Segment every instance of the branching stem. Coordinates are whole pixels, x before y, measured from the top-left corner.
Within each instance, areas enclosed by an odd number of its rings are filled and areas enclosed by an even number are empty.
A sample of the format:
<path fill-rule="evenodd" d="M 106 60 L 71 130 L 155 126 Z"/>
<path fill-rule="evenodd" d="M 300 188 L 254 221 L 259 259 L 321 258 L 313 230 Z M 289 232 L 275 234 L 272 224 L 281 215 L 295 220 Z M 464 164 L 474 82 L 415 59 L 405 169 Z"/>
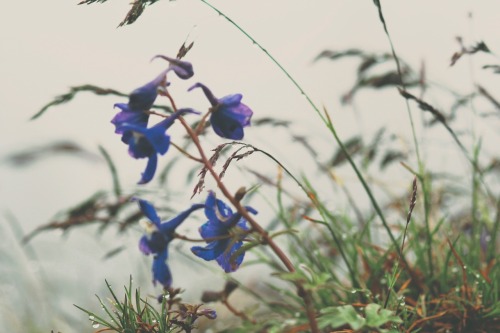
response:
<path fill-rule="evenodd" d="M 209 171 L 220 190 L 226 198 L 247 221 L 251 225 L 252 229 L 260 235 L 266 244 L 268 244 L 289 272 L 296 272 L 295 267 L 287 256 L 269 235 L 247 211 L 228 189 L 222 181 L 218 173 L 214 170 L 211 162 L 207 157 L 201 144 L 198 136 L 194 130 L 189 125 L 182 116 L 179 116 L 179 120 L 182 124 L 196 147 L 199 153 L 204 166 Z M 319 333 L 319 330 L 316 319 L 316 315 L 313 303 L 312 297 L 309 291 L 305 290 L 302 285 L 296 283 L 297 291 L 298 295 L 303 299 L 307 315 L 312 333 Z M 177 108 L 174 100 L 168 92 L 164 94 L 169 100 L 171 105 L 175 112 L 177 112 Z"/>

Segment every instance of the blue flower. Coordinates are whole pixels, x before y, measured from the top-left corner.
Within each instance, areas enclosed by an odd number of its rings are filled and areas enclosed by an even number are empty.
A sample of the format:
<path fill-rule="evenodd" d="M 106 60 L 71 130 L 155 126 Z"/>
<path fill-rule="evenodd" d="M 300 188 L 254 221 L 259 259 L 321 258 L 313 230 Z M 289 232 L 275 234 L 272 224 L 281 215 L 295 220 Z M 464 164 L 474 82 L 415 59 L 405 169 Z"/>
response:
<path fill-rule="evenodd" d="M 170 136 L 165 132 L 182 113 L 191 113 L 200 114 L 192 109 L 180 109 L 169 117 L 150 128 L 146 128 L 142 126 L 132 123 L 125 123 L 120 125 L 116 130 L 123 134 L 122 139 L 129 147 L 129 152 L 130 156 L 137 159 L 144 158 L 148 158 L 148 162 L 145 170 L 142 174 L 139 184 L 144 184 L 149 182 L 154 176 L 157 166 L 157 154 L 163 155 L 168 151 L 170 144 Z"/>
<path fill-rule="evenodd" d="M 250 125 L 250 120 L 254 112 L 245 104 L 241 103 L 242 95 L 240 94 L 236 94 L 230 95 L 217 99 L 207 87 L 201 83 L 197 83 L 188 89 L 190 91 L 195 88 L 201 88 L 212 106 L 211 111 L 210 122 L 216 134 L 224 138 L 236 140 L 242 139 L 244 135 L 243 128 Z"/>
<path fill-rule="evenodd" d="M 191 248 L 192 252 L 197 256 L 207 261 L 214 260 L 223 268 L 225 272 L 233 272 L 239 267 L 243 260 L 245 253 L 243 252 L 235 258 L 232 258 L 233 254 L 244 245 L 242 241 L 245 237 L 249 229 L 245 220 L 240 213 L 233 213 L 230 207 L 220 200 L 216 198 L 213 192 L 210 191 L 205 203 L 205 214 L 208 219 L 206 223 L 201 226 L 199 230 L 202 237 L 208 244 L 204 247 L 196 246 Z M 257 214 L 257 211 L 251 207 L 245 207 L 247 211 L 253 214 Z"/>
<path fill-rule="evenodd" d="M 111 121 L 116 127 L 116 133 L 121 134 L 123 133 L 118 129 L 122 124 L 127 123 L 143 127 L 147 126 L 149 115 L 146 111 L 150 110 L 158 95 L 158 90 L 162 87 L 166 87 L 166 76 L 168 69 L 164 71 L 153 80 L 145 85 L 134 90 L 129 96 L 129 101 L 127 104 L 123 103 L 117 103 L 113 106 L 121 110 Z M 122 140 L 126 141 L 123 137 Z"/>
<path fill-rule="evenodd" d="M 151 222 L 147 222 L 146 234 L 140 239 L 139 248 L 145 255 L 154 254 L 152 269 L 153 273 L 153 283 L 159 282 L 166 288 L 170 288 L 172 281 L 172 275 L 166 262 L 168 258 L 168 245 L 173 239 L 176 228 L 194 211 L 204 207 L 203 203 L 193 205 L 187 210 L 181 213 L 169 221 L 162 222 L 159 217 L 154 207 L 147 201 L 138 199 L 139 205 L 142 212 Z"/>
<path fill-rule="evenodd" d="M 164 90 L 169 84 L 166 80 L 166 75 L 169 71 L 173 71 L 180 79 L 187 79 L 193 76 L 194 73 L 192 65 L 188 62 L 163 56 L 155 56 L 169 61 L 169 67 L 158 75 L 154 80 L 136 89 L 130 93 L 128 103 L 117 103 L 113 106 L 121 110 L 111 121 L 116 127 L 116 133 L 123 134 L 119 132 L 119 127 L 124 123 L 133 124 L 139 126 L 146 127 L 148 122 L 149 114 L 145 111 L 149 111 L 153 105 L 158 95 L 159 91 Z M 125 141 L 127 139 L 121 138 Z"/>
<path fill-rule="evenodd" d="M 178 77 L 184 80 L 191 78 L 194 74 L 193 67 L 191 63 L 178 59 L 172 58 L 162 55 L 158 55 L 152 58 L 154 59 L 159 58 L 169 61 L 169 68 L 166 70 L 168 71 L 172 70 Z"/>

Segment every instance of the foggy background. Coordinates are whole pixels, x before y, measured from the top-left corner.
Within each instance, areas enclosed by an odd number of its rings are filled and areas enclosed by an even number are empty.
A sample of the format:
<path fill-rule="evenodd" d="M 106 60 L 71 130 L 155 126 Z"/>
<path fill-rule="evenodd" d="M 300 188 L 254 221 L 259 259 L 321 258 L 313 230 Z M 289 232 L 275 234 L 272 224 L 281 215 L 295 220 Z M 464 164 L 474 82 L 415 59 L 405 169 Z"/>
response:
<path fill-rule="evenodd" d="M 4 2 L 0 16 L 1 51 L 0 56 L 0 235 L 0 330 L 13 332 L 84 331 L 79 325 L 87 325 L 86 316 L 71 304 L 97 309 L 95 294 L 106 295 L 104 278 L 120 291 L 132 273 L 135 282 L 147 293 L 159 292 L 151 284 L 150 265 L 152 258 L 142 256 L 136 246 L 142 230 L 134 228 L 121 236 L 113 226 L 100 235 L 94 227 L 77 228 L 66 235 L 52 231 L 40 234 L 26 246 L 20 245 L 20 237 L 52 219 L 55 214 L 82 201 L 98 190 L 112 188 L 109 171 L 97 149 L 100 144 L 109 151 L 118 167 L 125 191 L 132 192 L 147 160 L 131 160 L 109 121 L 115 114 L 113 103 L 126 102 L 126 98 L 100 97 L 87 93 L 80 94 L 70 103 L 49 109 L 39 120 L 28 121 L 40 108 L 73 86 L 93 84 L 127 93 L 153 79 L 167 65 L 162 60 L 150 61 L 157 53 L 175 57 L 182 42 L 195 43 L 185 59 L 193 64 L 196 76 L 187 82 L 172 78 L 171 92 L 179 104 L 205 111 L 208 105 L 201 91 L 185 92 L 196 81 L 204 82 L 218 98 L 233 93 L 243 93 L 243 102 L 254 110 L 254 119 L 269 117 L 291 121 L 289 130 L 298 135 L 307 135 L 323 161 L 328 160 L 337 148 L 326 128 L 301 94 L 263 52 L 224 19 L 199 0 L 160 1 L 148 7 L 135 24 L 117 28 L 130 8 L 129 1 L 109 1 L 103 4 L 77 6 L 78 1 L 29 0 Z M 324 50 L 341 50 L 356 48 L 370 52 L 391 52 L 373 1 L 318 0 L 314 1 L 232 1 L 214 0 L 210 2 L 237 23 L 274 56 L 301 85 L 317 105 L 328 110 L 342 140 L 359 134 L 368 139 L 383 125 L 399 137 L 401 146 L 412 145 L 410 124 L 404 101 L 394 88 L 361 91 L 350 105 L 341 104 L 341 98 L 354 84 L 357 60 L 313 60 Z M 500 77 L 480 68 L 483 63 L 498 63 L 498 56 L 480 54 L 462 59 L 450 68 L 451 55 L 461 48 L 455 38 L 461 35 L 467 47 L 483 39 L 494 54 L 500 47 L 498 16 L 500 6 L 497 1 L 382 1 L 384 15 L 398 55 L 417 70 L 424 61 L 428 81 L 465 93 L 473 90 L 477 81 L 496 94 Z M 286 129 L 250 128 L 245 129 L 245 141 L 270 152 L 297 175 L 310 172 L 315 164 L 304 149 L 292 143 Z M 422 127 L 421 113 L 413 103 L 412 108 L 419 137 L 428 148 L 423 155 L 429 167 L 468 169 L 467 163 L 442 128 L 429 131 Z M 179 254 L 171 246 L 170 261 L 175 286 L 187 289 L 186 300 L 196 302 L 200 291 L 189 289 L 191 283 L 218 288 L 224 280 L 207 270 L 205 275 L 192 273 L 200 268 Z M 58 155 L 40 159 L 24 167 L 8 162 L 13 153 L 67 140 L 80 144 L 91 155 L 71 156 Z M 469 114 L 460 129 L 485 137 L 485 150 L 495 150 L 498 121 L 483 124 Z M 182 209 L 188 205 L 193 185 L 174 179 L 169 185 L 176 194 L 171 205 Z M 276 167 L 265 159 L 252 157 L 244 162 L 275 177 Z M 396 192 L 406 190 L 412 177 L 400 170 L 391 183 Z M 346 205 L 341 199 L 337 202 L 331 188 L 325 189 L 311 177 L 313 184 L 329 194 L 328 202 L 333 210 L 344 211 Z M 126 246 L 126 250 L 108 261 L 102 260 L 105 253 L 119 246 Z M 446 101 L 431 93 L 425 99 L 437 106 L 447 106 Z M 157 188 L 154 181 L 146 186 L 154 202 L 154 191 L 164 193 L 172 189 Z M 210 135 L 205 148 L 210 149 L 223 141 Z M 228 187 L 234 191 L 242 184 L 228 175 Z M 340 175 L 348 182 L 357 183 L 349 169 Z M 181 127 L 174 126 L 169 134 L 183 134 Z M 203 202 L 205 195 L 194 197 L 193 202 Z M 247 278 L 252 269 L 237 273 Z M 173 148 L 161 161 L 174 154 Z M 188 229 L 195 231 L 198 225 L 192 224 Z M 407 163 L 416 163 L 411 155 Z"/>

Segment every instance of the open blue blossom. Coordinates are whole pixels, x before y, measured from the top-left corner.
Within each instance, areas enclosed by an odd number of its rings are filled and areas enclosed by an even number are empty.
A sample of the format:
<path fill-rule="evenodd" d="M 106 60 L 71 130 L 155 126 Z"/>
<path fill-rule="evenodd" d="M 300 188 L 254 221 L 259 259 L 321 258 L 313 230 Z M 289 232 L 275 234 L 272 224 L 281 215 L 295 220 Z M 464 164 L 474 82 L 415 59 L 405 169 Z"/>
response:
<path fill-rule="evenodd" d="M 243 241 L 249 229 L 245 220 L 240 213 L 235 213 L 222 201 L 216 198 L 213 192 L 210 191 L 205 203 L 205 214 L 208 219 L 206 223 L 201 226 L 199 230 L 202 237 L 207 243 L 206 247 L 195 246 L 191 248 L 192 252 L 199 257 L 207 261 L 214 260 L 223 268 L 225 272 L 233 272 L 239 267 L 243 260 L 245 253 L 243 252 L 235 258 L 232 258 L 233 254 L 243 245 Z M 257 214 L 256 209 L 246 206 L 247 211 L 253 214 Z"/>
<path fill-rule="evenodd" d="M 146 234 L 140 239 L 139 248 L 145 255 L 154 254 L 152 269 L 153 273 L 153 283 L 159 282 L 166 288 L 170 288 L 172 281 L 172 275 L 166 262 L 168 258 L 168 245 L 173 239 L 176 228 L 194 211 L 205 206 L 202 204 L 196 204 L 187 210 L 181 213 L 169 221 L 162 222 L 159 217 L 154 207 L 147 201 L 138 199 L 139 206 L 143 214 L 151 221 L 146 224 Z"/>
<path fill-rule="evenodd" d="M 212 106 L 210 118 L 210 122 L 216 134 L 224 138 L 239 140 L 243 138 L 244 134 L 243 128 L 250 125 L 250 122 L 253 112 L 247 105 L 241 103 L 242 95 L 240 94 L 236 94 L 230 95 L 217 99 L 207 87 L 201 83 L 197 83 L 188 89 L 190 91 L 195 88 L 201 88 Z"/>
<path fill-rule="evenodd" d="M 148 162 L 145 170 L 142 174 L 139 184 L 144 184 L 149 182 L 154 176 L 157 166 L 158 154 L 163 155 L 168 151 L 170 144 L 170 136 L 165 132 L 182 113 L 191 113 L 200 114 L 192 109 L 180 109 L 169 117 L 150 128 L 146 128 L 136 124 L 123 123 L 116 129 L 123 134 L 122 139 L 129 147 L 129 155 L 137 159 L 144 158 L 148 158 Z"/>

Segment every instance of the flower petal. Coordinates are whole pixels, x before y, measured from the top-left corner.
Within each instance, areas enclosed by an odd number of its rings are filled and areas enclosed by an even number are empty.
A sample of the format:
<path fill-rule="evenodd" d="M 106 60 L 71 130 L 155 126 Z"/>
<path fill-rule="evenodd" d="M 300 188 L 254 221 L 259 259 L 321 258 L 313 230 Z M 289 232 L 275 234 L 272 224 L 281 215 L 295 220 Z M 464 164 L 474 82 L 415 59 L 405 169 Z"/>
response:
<path fill-rule="evenodd" d="M 243 252 L 239 255 L 232 261 L 231 260 L 232 255 L 242 246 L 242 241 L 237 241 L 232 245 L 230 249 L 226 249 L 221 255 L 217 257 L 216 261 L 224 270 L 227 273 L 236 271 L 241 264 L 244 258 L 245 252 Z"/>
<path fill-rule="evenodd" d="M 220 221 L 208 221 L 199 228 L 200 236 L 208 242 L 215 238 L 228 235 L 228 231 L 224 224 L 219 222 Z"/>
<path fill-rule="evenodd" d="M 203 204 L 193 204 L 189 209 L 182 212 L 178 215 L 172 219 L 166 222 L 161 223 L 159 227 L 159 231 L 165 234 L 165 233 L 169 234 L 173 233 L 178 226 L 194 211 L 205 207 L 205 205 Z"/>
<path fill-rule="evenodd" d="M 221 98 L 219 101 L 219 103 L 224 105 L 227 106 L 236 106 L 240 104 L 241 103 L 242 95 L 243 94 L 233 94 Z"/>
<path fill-rule="evenodd" d="M 206 247 L 195 246 L 190 249 L 195 255 L 207 261 L 213 260 L 220 256 L 226 249 L 229 243 L 229 239 L 223 239 L 225 240 L 220 240 L 209 243 Z"/>
<path fill-rule="evenodd" d="M 142 236 L 139 242 L 139 248 L 142 253 L 146 255 L 152 254 L 153 252 L 150 247 L 149 244 L 148 239 L 146 235 Z"/>
<path fill-rule="evenodd" d="M 157 166 L 157 161 L 158 159 L 156 154 L 151 154 L 153 155 L 149 156 L 148 162 L 145 171 L 142 173 L 141 178 L 138 184 L 144 184 L 149 182 L 154 176 Z"/>
<path fill-rule="evenodd" d="M 180 78 L 185 80 L 191 78 L 194 74 L 193 68 L 192 64 L 186 61 L 183 61 L 179 59 L 169 57 L 162 55 L 158 55 L 152 58 L 153 61 L 156 58 L 161 58 L 168 61 L 170 65 L 168 69 L 169 70 L 173 70 L 176 75 Z"/>
<path fill-rule="evenodd" d="M 156 282 L 161 283 L 164 287 L 169 288 L 172 283 L 172 278 L 171 273 L 167 264 L 166 261 L 168 257 L 168 252 L 166 248 L 165 250 L 154 257 L 152 268 L 153 274 L 153 283 L 156 284 Z"/>
<path fill-rule="evenodd" d="M 151 108 L 158 95 L 158 87 L 164 83 L 166 75 L 167 70 L 165 70 L 153 80 L 145 85 L 134 90 L 129 96 L 129 100 L 128 104 L 130 109 L 137 110 L 147 111 Z"/>
<path fill-rule="evenodd" d="M 258 213 L 258 211 L 254 209 L 255 208 L 249 206 L 245 206 L 245 208 L 246 210 L 254 215 L 257 215 Z"/>
<path fill-rule="evenodd" d="M 149 202 L 145 200 L 139 199 L 132 199 L 138 201 L 141 211 L 146 217 L 158 227 L 161 221 L 153 205 Z"/>
<path fill-rule="evenodd" d="M 210 122 L 215 133 L 220 136 L 224 138 L 235 140 L 241 140 L 244 136 L 243 126 L 236 120 L 226 117 L 222 114 L 217 112 L 213 112 L 210 118 Z"/>
<path fill-rule="evenodd" d="M 217 216 L 215 212 L 216 206 L 216 200 L 217 200 L 214 192 L 213 191 L 209 191 L 205 204 L 205 214 L 209 221 L 213 221 L 218 220 Z"/>
<path fill-rule="evenodd" d="M 219 103 L 218 99 L 215 97 L 208 87 L 201 83 L 196 83 L 187 90 L 190 91 L 196 88 L 201 88 L 203 91 L 205 95 L 213 107 L 217 106 Z"/>
<path fill-rule="evenodd" d="M 129 105 L 124 103 L 116 103 L 113 107 L 118 107 L 121 111 L 115 115 L 115 117 L 110 121 L 116 126 L 115 133 L 119 134 L 123 133 L 123 129 L 119 131 L 119 128 L 122 124 L 127 123 L 142 127 L 147 127 L 147 123 L 149 118 L 149 115 L 141 110 L 138 111 L 130 109 Z"/>

